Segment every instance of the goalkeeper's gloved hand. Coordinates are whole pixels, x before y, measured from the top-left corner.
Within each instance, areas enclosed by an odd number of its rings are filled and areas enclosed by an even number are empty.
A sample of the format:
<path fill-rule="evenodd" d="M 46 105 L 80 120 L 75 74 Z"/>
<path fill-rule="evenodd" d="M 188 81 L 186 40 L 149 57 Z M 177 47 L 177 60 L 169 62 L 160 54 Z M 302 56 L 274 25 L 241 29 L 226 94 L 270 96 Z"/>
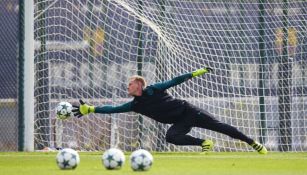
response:
<path fill-rule="evenodd" d="M 95 111 L 95 106 L 91 106 L 86 104 L 81 100 L 79 100 L 80 104 L 79 106 L 73 105 L 74 108 L 76 108 L 71 111 L 74 113 L 74 116 L 79 118 L 83 116 L 84 115 L 91 114 L 89 113 L 94 113 Z"/>
<path fill-rule="evenodd" d="M 206 73 L 208 73 L 212 71 L 213 71 L 213 69 L 208 67 L 206 68 L 199 69 L 193 72 L 192 73 L 192 77 L 194 77 L 202 75 Z"/>

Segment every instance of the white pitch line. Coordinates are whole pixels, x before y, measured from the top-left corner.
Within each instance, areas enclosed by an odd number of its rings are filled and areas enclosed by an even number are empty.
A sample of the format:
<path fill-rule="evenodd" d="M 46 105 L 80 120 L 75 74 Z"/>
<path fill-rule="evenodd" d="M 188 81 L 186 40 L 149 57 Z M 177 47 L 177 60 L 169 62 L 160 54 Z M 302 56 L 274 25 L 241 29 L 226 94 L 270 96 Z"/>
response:
<path fill-rule="evenodd" d="M 154 158 L 189 158 L 206 159 L 242 159 L 246 158 L 253 159 L 273 159 L 294 160 L 307 160 L 307 154 L 306 157 L 296 157 L 280 156 L 260 155 L 256 155 L 254 156 L 250 155 L 246 156 L 234 155 L 212 155 L 208 154 L 210 155 L 181 155 L 183 156 L 177 155 L 153 155 Z"/>

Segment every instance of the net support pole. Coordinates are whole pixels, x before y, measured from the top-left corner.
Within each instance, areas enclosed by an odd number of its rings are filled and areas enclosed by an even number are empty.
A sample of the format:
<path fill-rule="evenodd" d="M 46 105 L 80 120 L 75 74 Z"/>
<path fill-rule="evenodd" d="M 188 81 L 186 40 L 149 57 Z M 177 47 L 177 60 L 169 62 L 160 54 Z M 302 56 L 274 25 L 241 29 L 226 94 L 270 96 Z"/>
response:
<path fill-rule="evenodd" d="M 19 73 L 19 90 L 18 94 L 19 108 L 19 146 L 18 151 L 34 151 L 34 4 L 33 0 L 20 0 L 20 28 L 20 34 Z"/>
<path fill-rule="evenodd" d="M 143 25 L 141 20 L 137 19 L 136 32 L 138 40 L 137 57 L 137 74 L 141 76 L 142 76 L 143 57 L 143 45 L 142 32 L 141 32 Z M 144 116 L 140 115 L 138 117 L 139 129 L 138 127 L 139 131 L 138 142 L 140 147 L 142 148 L 143 146 L 142 140 L 143 134 L 143 117 Z M 143 9 L 142 10 L 143 2 L 140 0 L 138 2 L 138 7 L 139 13 L 142 13 Z"/>
<path fill-rule="evenodd" d="M 292 75 L 291 74 L 292 66 L 289 59 L 288 52 L 288 1 L 284 0 L 283 11 L 283 49 L 281 58 L 279 63 L 278 70 L 278 98 L 279 120 L 279 145 L 278 147 L 280 151 L 291 151 L 292 147 L 292 143 L 291 120 L 291 79 Z"/>
<path fill-rule="evenodd" d="M 95 42 L 95 38 L 93 37 L 90 37 L 90 44 L 89 53 L 90 51 L 89 58 L 89 64 L 88 62 L 89 73 L 88 75 L 90 80 L 89 85 L 89 87 L 93 87 L 94 70 L 93 65 L 95 60 L 96 48 L 94 48 Z M 92 23 L 92 15 L 90 14 L 93 14 L 93 7 L 94 1 L 92 0 L 90 0 L 88 4 L 88 8 L 87 13 L 86 15 L 89 20 L 87 20 L 88 24 L 87 24 L 89 27 L 92 34 L 91 36 L 93 35 L 94 32 L 92 32 L 97 30 L 97 29 Z M 92 97 L 94 93 L 93 90 L 91 88 L 87 88 L 88 92 Z"/>
<path fill-rule="evenodd" d="M 264 40 L 265 36 L 264 27 L 264 10 L 265 12 L 264 5 L 265 1 L 263 0 L 259 0 L 259 34 L 260 34 L 258 43 L 259 43 L 260 58 L 259 63 L 259 85 L 258 89 L 259 99 L 260 121 L 259 138 L 259 142 L 263 144 L 265 143 L 266 126 L 265 103 L 265 98 L 264 100 L 265 95 L 264 80 L 264 72 L 265 66 L 264 68 L 265 60 L 265 56 L 266 58 L 265 51 L 265 47 Z"/>
<path fill-rule="evenodd" d="M 156 69 L 157 70 L 156 73 L 158 80 L 159 81 L 165 81 L 167 76 L 167 72 L 165 60 L 167 59 L 166 56 L 165 54 L 164 56 L 164 52 L 168 52 L 164 49 L 167 49 L 162 47 L 159 50 L 160 53 L 158 53 L 160 61 Z M 165 126 L 161 123 L 157 122 L 156 126 L 158 129 L 156 134 L 158 138 L 155 150 L 158 151 L 165 151 L 166 149 L 166 142 L 164 138 L 164 130 L 163 130 Z M 165 9 L 166 1 L 159 1 L 159 25 L 161 28 L 162 33 L 164 33 L 166 29 L 165 25 Z M 157 56 L 156 60 L 158 58 Z M 160 39 L 161 35 L 159 38 Z"/>
<path fill-rule="evenodd" d="M 38 0 L 37 10 L 42 12 L 37 18 L 38 23 L 37 37 L 41 44 L 39 50 L 38 48 L 37 55 L 36 72 L 35 76 L 36 80 L 35 94 L 38 94 L 35 99 L 37 104 L 36 109 L 36 117 L 39 121 L 36 123 L 37 129 L 37 133 L 42 140 L 41 144 L 35 142 L 36 149 L 42 149 L 46 147 L 50 146 L 51 136 L 50 122 L 51 122 L 49 114 L 50 114 L 50 110 L 49 81 L 49 65 L 48 61 L 46 44 L 47 40 L 46 31 L 46 12 L 44 12 L 46 9 L 46 2 L 42 0 Z"/>

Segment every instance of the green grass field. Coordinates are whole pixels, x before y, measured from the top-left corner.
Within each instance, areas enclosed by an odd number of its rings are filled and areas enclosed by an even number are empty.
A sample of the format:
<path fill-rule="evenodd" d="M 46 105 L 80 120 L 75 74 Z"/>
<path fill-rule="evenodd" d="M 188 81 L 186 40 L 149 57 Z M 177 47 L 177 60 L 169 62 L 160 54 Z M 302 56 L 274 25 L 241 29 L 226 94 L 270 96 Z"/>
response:
<path fill-rule="evenodd" d="M 154 163 L 150 170 L 146 172 L 135 172 L 130 168 L 129 155 L 126 155 L 126 161 L 124 167 L 119 170 L 107 170 L 102 166 L 101 159 L 102 153 L 80 153 L 80 165 L 74 170 L 60 170 L 55 163 L 56 152 L 50 153 L 23 153 L 25 152 L 17 153 L 4 153 L 4 152 L 0 154 L 0 175 L 73 175 L 115 175 L 119 174 L 130 175 L 139 175 L 143 174 L 150 175 L 196 175 L 200 174 L 211 175 L 291 175 L 307 175 L 307 153 L 270 153 L 267 155 L 259 155 L 255 152 L 243 153 L 210 153 L 207 155 L 202 155 L 198 153 L 153 153 Z"/>

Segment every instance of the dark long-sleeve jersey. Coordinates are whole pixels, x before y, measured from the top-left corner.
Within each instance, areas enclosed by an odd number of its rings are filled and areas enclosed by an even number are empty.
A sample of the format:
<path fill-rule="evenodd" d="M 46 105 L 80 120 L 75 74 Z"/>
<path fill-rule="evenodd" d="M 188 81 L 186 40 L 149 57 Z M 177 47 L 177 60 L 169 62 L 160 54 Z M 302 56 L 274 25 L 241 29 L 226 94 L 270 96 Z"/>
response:
<path fill-rule="evenodd" d="M 100 107 L 95 107 L 95 113 L 120 113 L 133 111 L 144 115 L 162 123 L 174 123 L 183 117 L 183 113 L 186 107 L 186 101 L 179 99 L 173 97 L 167 93 L 166 89 L 177 85 L 193 77 L 191 73 L 187 73 L 174 78 L 171 80 L 154 84 L 146 87 L 143 91 L 141 96 L 137 96 L 131 101 L 118 106 L 110 106 L 108 105 Z"/>

